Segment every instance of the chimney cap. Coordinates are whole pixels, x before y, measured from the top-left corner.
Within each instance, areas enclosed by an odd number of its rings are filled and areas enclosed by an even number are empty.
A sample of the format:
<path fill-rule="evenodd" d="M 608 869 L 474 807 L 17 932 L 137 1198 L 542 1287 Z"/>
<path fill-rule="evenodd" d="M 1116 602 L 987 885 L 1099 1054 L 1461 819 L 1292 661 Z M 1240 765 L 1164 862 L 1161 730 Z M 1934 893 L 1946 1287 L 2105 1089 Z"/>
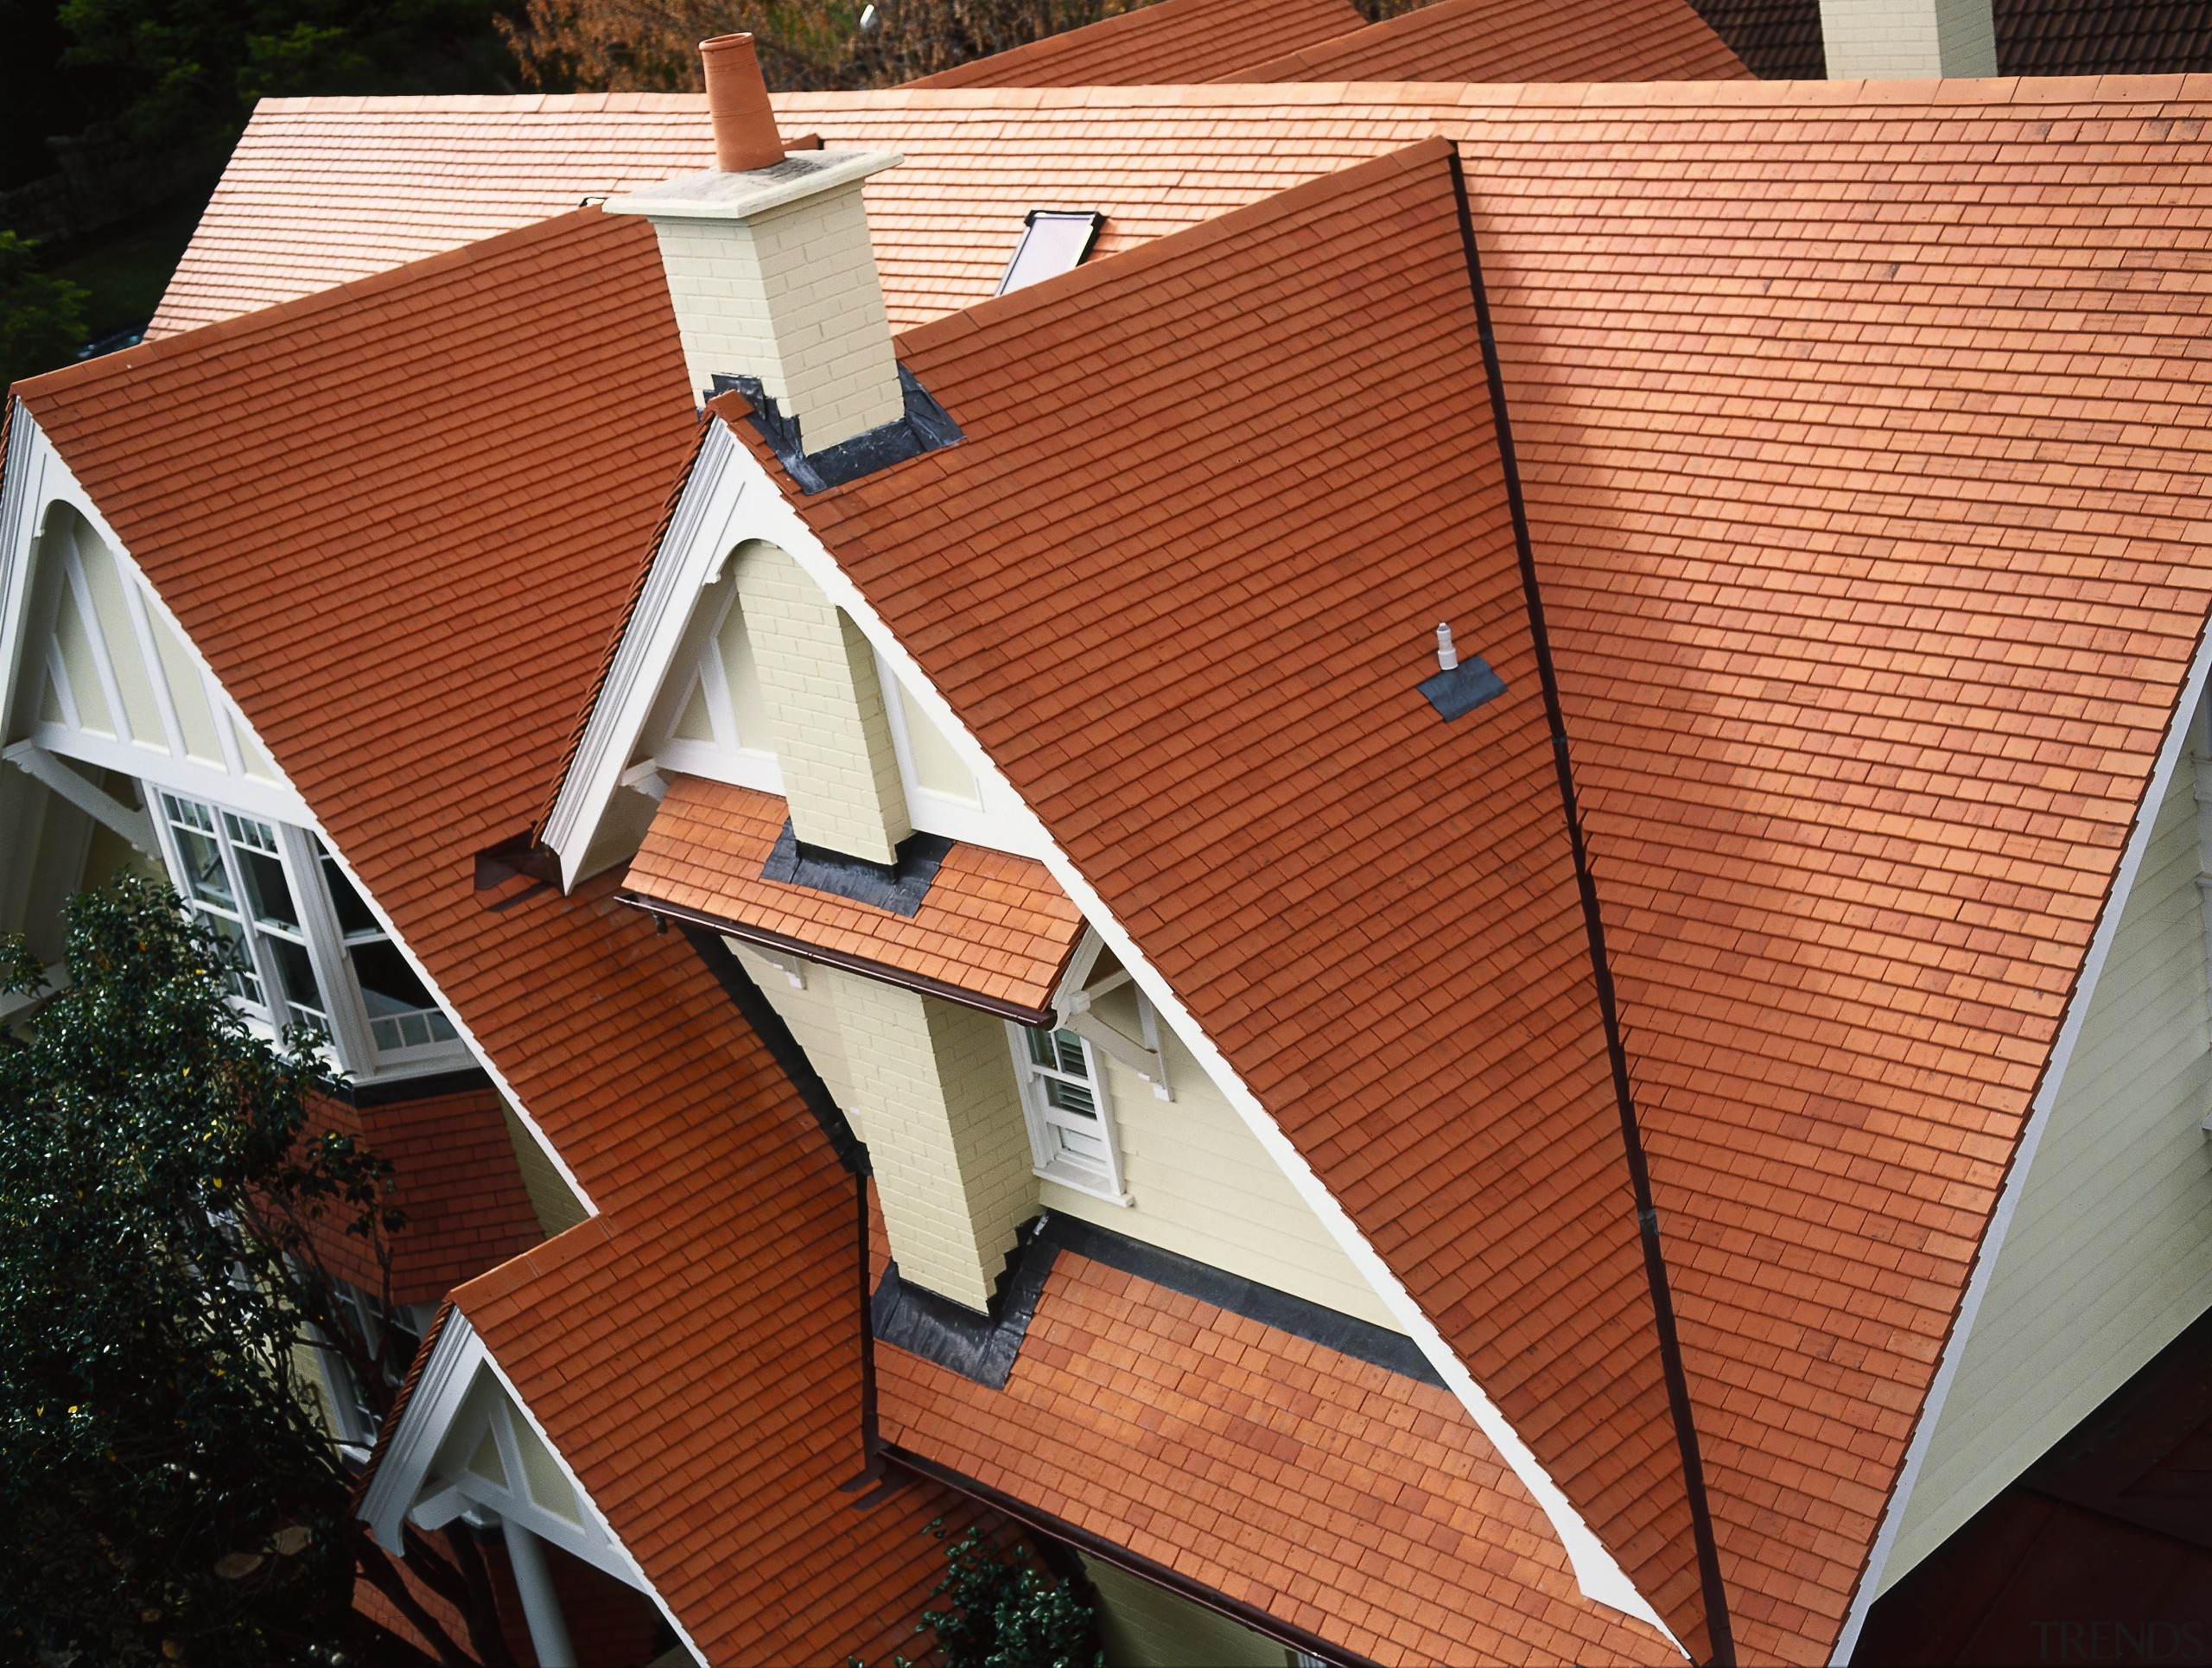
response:
<path fill-rule="evenodd" d="M 746 172 L 772 166 L 785 156 L 750 34 L 733 32 L 700 42 L 703 77 L 715 146 L 717 168 L 722 172 Z"/>

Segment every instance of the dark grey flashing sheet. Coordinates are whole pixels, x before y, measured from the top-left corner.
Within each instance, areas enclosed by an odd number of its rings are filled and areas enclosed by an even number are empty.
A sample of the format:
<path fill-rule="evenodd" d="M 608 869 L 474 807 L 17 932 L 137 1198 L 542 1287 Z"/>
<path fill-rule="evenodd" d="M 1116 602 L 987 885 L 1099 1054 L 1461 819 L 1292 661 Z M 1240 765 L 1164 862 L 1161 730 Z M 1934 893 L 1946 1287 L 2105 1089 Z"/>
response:
<path fill-rule="evenodd" d="M 898 862 L 889 866 L 798 842 L 788 817 L 760 874 L 761 879 L 803 886 L 911 918 L 917 914 L 953 843 L 942 836 L 916 833 L 897 847 Z"/>
<path fill-rule="evenodd" d="M 750 420 L 801 491 L 810 494 L 855 480 L 890 465 L 962 441 L 963 433 L 941 405 L 902 364 L 898 367 L 905 408 L 899 418 L 819 451 L 804 451 L 800 422 L 793 416 L 784 414 L 756 376 L 716 373 L 712 377 L 712 395 L 734 391 L 743 394 L 753 409 Z"/>
<path fill-rule="evenodd" d="M 1445 720 L 1449 721 L 1464 716 L 1504 692 L 1508 686 L 1480 656 L 1467 656 L 1455 667 L 1433 674 L 1418 685 L 1419 691 Z"/>
<path fill-rule="evenodd" d="M 1004 1389 L 1058 1251 L 1062 1249 L 1360 1360 L 1442 1389 L 1443 1380 L 1409 1337 L 1072 1217 L 1047 1213 L 1035 1220 L 1008 1261 L 991 1315 L 982 1315 L 902 1282 L 893 1262 L 874 1296 L 870 1316 L 878 1340 L 902 1348 L 995 1390 Z"/>

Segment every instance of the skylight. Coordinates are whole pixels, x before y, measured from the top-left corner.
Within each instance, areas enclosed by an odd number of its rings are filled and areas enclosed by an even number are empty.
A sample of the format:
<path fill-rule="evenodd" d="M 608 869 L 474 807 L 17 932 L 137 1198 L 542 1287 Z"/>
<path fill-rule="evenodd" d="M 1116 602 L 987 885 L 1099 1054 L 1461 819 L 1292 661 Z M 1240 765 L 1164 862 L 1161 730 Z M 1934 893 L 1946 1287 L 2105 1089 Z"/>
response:
<path fill-rule="evenodd" d="M 1088 255 L 1105 220 L 1104 214 L 1095 211 L 1038 210 L 1031 210 L 1026 218 L 1026 228 L 995 294 L 1004 295 L 1074 269 Z"/>

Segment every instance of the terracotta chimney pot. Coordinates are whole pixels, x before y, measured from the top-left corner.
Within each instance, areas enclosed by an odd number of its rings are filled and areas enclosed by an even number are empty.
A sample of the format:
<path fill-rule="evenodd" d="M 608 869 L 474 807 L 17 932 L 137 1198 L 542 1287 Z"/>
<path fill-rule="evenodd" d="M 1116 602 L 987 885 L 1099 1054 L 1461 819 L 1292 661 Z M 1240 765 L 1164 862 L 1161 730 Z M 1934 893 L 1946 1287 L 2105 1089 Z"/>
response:
<path fill-rule="evenodd" d="M 735 32 L 700 42 L 706 91 L 715 139 L 717 167 L 723 172 L 743 172 L 765 168 L 783 160 L 786 153 L 781 142 L 750 34 Z"/>

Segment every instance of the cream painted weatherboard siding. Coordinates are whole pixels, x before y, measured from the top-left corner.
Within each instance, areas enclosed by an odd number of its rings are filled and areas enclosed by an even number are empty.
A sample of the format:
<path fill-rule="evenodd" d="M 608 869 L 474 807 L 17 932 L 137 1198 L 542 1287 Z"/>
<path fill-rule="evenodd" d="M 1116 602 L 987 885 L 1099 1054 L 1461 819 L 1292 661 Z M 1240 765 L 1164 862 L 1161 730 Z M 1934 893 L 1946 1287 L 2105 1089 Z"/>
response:
<path fill-rule="evenodd" d="M 1132 1205 L 1126 1207 L 1045 1180 L 1039 1194 L 1043 1206 L 1397 1332 L 1403 1329 L 1196 1060 L 1163 1023 L 1160 1028 L 1173 1101 L 1162 1102 L 1138 1073 L 1094 1049 L 1092 1058 L 1106 1065 L 1108 1098 Z M 1099 1015 L 1128 1035 L 1140 1031 L 1131 988 L 1126 986 L 1097 1003 Z"/>
<path fill-rule="evenodd" d="M 743 546 L 735 557 L 737 587 L 795 831 L 805 842 L 880 863 L 896 862 L 895 847 L 912 832 L 889 725 L 872 652 L 855 626 L 784 551 L 758 540 Z"/>
<path fill-rule="evenodd" d="M 1904 1576 L 2212 1303 L 2212 1147 L 2198 1126 L 2212 1106 L 2212 1025 L 2208 1020 L 2207 928 L 2196 882 L 2201 859 L 2195 788 L 2199 766 L 2184 754 L 2165 799 L 1999 1260 L 1904 1517 L 1885 1581 Z"/>
<path fill-rule="evenodd" d="M 589 1213 L 537 1139 L 530 1131 L 503 1095 L 500 1101 L 502 1116 L 524 1189 L 542 1232 L 549 1239 L 587 1219 Z"/>
<path fill-rule="evenodd" d="M 1113 1668 L 1287 1668 L 1293 1658 L 1286 1646 L 1114 1565 L 1083 1557 L 1083 1569 L 1097 1595 L 1102 1639 Z"/>

